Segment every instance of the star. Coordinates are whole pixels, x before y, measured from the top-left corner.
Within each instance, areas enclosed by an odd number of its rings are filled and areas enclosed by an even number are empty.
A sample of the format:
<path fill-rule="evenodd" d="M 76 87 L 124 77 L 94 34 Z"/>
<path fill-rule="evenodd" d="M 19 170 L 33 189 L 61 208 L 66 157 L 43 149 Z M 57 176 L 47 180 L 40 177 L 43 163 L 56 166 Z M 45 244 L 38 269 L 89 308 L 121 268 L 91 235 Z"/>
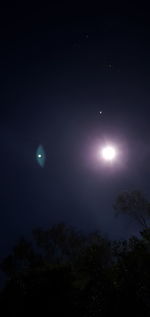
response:
<path fill-rule="evenodd" d="M 112 71 L 112 67 L 113 67 L 111 63 L 110 63 L 106 65 L 106 70 L 108 71 Z"/>

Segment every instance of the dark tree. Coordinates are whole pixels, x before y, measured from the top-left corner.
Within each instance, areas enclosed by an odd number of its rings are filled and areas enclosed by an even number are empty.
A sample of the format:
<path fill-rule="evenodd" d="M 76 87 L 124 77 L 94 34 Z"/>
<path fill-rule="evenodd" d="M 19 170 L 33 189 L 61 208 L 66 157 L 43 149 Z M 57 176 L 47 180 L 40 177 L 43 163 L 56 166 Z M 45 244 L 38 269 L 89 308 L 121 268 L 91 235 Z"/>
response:
<path fill-rule="evenodd" d="M 8 276 L 7 282 L 0 295 L 0 299 L 1 311 L 5 310 L 5 315 L 12 314 L 16 316 L 32 314 L 34 316 L 39 315 L 50 315 L 54 316 L 63 315 L 67 317 L 92 317 L 115 315 L 117 317 L 131 315 L 137 315 L 148 317 L 150 309 L 150 229 L 146 228 L 141 233 L 141 238 L 133 237 L 126 241 L 110 241 L 106 239 L 97 231 L 87 235 L 83 235 L 74 229 L 63 224 L 58 224 L 46 230 L 39 229 L 33 230 L 33 241 L 29 242 L 23 237 L 13 249 L 11 254 L 1 262 L 1 268 Z"/>
<path fill-rule="evenodd" d="M 120 213 L 128 215 L 134 218 L 143 228 L 147 228 L 148 226 L 148 221 L 150 218 L 150 204 L 144 196 L 140 191 L 133 191 L 131 192 L 123 192 L 118 196 L 114 205 L 114 209 L 116 210 L 116 214 L 120 214 Z"/>

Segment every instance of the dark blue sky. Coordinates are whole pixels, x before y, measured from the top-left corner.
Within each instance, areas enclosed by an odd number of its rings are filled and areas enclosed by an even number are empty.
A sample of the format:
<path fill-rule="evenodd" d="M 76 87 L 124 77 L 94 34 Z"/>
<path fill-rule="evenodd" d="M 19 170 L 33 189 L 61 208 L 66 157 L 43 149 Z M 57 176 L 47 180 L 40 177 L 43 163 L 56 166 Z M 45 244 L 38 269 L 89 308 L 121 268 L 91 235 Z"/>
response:
<path fill-rule="evenodd" d="M 30 233 L 32 228 L 39 226 L 47 226 L 62 221 L 85 230 L 99 229 L 110 237 L 117 238 L 129 237 L 137 229 L 132 219 L 115 218 L 112 205 L 119 192 L 125 189 L 141 189 L 149 197 L 150 155 L 150 92 L 149 88 L 150 78 L 150 25 L 149 18 L 146 12 L 123 13 L 118 10 L 103 10 L 95 16 L 62 15 L 52 14 L 49 9 L 20 10 L 19 8 L 4 8 L 1 12 L 1 45 L 0 56 L 1 70 L 0 74 L 1 84 L 1 119 L 0 129 L 2 138 L 1 165 L 1 202 L 0 245 L 2 255 L 6 253 L 20 235 Z M 120 161 L 115 163 L 115 167 L 107 168 L 94 160 L 95 150 L 106 138 L 121 148 L 121 153 Z M 35 154 L 39 143 L 43 145 L 47 157 L 45 167 L 40 169 L 35 158 Z M 103 113 L 100 118 L 98 111 L 102 109 Z"/>

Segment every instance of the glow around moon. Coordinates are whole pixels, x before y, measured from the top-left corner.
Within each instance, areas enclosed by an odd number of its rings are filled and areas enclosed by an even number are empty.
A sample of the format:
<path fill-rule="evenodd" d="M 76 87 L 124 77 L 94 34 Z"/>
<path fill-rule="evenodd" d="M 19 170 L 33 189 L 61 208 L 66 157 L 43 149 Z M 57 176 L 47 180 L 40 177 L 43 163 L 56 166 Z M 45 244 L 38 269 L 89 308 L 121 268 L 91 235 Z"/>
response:
<path fill-rule="evenodd" d="M 102 147 L 101 154 L 102 158 L 106 161 L 113 161 L 116 157 L 116 149 L 112 146 L 108 146 L 110 145 L 106 146 L 103 148 Z"/>

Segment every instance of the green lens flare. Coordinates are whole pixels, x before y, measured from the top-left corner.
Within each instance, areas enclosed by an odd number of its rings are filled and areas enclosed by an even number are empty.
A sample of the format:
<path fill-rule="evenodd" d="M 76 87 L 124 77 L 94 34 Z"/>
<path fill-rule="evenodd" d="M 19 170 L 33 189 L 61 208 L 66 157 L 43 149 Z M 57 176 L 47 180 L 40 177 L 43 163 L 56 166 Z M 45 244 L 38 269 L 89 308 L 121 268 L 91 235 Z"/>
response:
<path fill-rule="evenodd" d="M 42 145 L 39 145 L 36 152 L 36 159 L 38 164 L 42 167 L 44 167 L 46 158 L 44 149 Z"/>

